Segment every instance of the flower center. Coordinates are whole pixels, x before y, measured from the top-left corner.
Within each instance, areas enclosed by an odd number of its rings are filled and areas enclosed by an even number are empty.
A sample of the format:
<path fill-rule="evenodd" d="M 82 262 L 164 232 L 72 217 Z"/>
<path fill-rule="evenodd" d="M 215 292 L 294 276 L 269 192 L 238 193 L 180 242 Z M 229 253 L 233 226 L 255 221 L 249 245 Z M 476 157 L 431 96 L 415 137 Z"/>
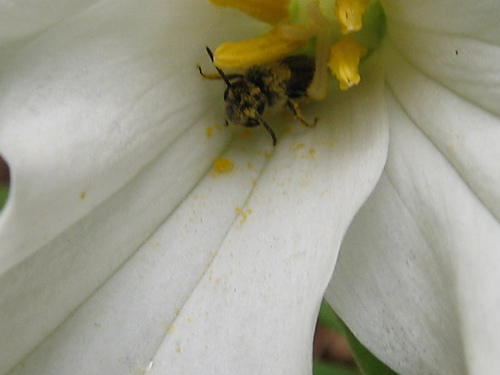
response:
<path fill-rule="evenodd" d="M 244 68 L 280 60 L 301 49 L 310 53 L 314 50 L 316 64 L 314 77 L 307 91 L 309 97 L 319 100 L 325 98 L 328 85 L 327 66 L 337 79 L 341 90 L 345 90 L 360 83 L 361 79 L 358 68 L 362 58 L 367 55 L 368 51 L 376 47 L 381 36 L 380 30 L 383 29 L 384 17 L 379 4 L 368 0 L 326 0 L 305 2 L 286 0 L 209 0 L 215 5 L 235 8 L 253 17 L 273 25 L 271 32 L 249 40 L 224 43 L 217 48 L 214 54 L 214 64 L 219 68 Z M 309 20 L 296 23 L 291 19 Z M 368 30 L 363 28 L 363 24 L 368 24 Z M 368 44 L 363 46 L 359 41 Z M 330 9 L 325 13 L 323 9 Z M 351 34 L 348 38 L 345 34 Z"/>

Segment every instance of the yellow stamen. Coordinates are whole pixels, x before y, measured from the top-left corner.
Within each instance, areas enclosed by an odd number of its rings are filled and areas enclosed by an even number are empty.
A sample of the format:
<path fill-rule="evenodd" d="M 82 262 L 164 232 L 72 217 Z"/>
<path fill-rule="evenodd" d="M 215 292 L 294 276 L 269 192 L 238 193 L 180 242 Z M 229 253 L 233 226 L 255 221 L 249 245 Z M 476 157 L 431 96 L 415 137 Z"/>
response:
<path fill-rule="evenodd" d="M 248 67 L 278 60 L 301 48 L 312 35 L 313 32 L 310 27 L 287 24 L 280 24 L 272 29 L 269 33 L 252 39 L 236 42 L 227 42 L 220 45 L 214 53 L 214 64 L 221 69 L 226 68 L 248 68 Z"/>
<path fill-rule="evenodd" d="M 366 7 L 371 0 L 337 0 L 335 6 L 334 14 L 337 19 L 341 25 L 341 30 L 342 34 L 346 34 L 351 32 L 360 30 L 362 27 L 362 18 Z"/>
<path fill-rule="evenodd" d="M 241 11 L 252 17 L 273 25 L 277 24 L 283 20 L 289 18 L 290 15 L 288 7 L 291 0 L 209 0 L 212 4 L 224 7 L 231 7 Z"/>
<path fill-rule="evenodd" d="M 330 59 L 328 65 L 332 72 L 337 78 L 339 82 L 339 86 L 341 90 L 347 90 L 348 88 L 358 84 L 361 80 L 358 69 L 359 64 L 361 57 L 365 56 L 368 50 L 362 46 L 355 40 L 351 38 L 343 37 L 331 49 Z"/>

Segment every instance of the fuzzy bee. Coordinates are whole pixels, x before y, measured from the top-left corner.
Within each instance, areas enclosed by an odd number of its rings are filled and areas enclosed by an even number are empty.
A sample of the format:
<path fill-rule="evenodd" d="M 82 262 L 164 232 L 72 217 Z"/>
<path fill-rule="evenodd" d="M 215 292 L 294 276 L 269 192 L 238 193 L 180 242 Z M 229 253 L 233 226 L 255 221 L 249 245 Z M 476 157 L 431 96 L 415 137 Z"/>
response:
<path fill-rule="evenodd" d="M 236 73 L 226 74 L 220 68 L 216 67 L 218 74 L 205 74 L 198 65 L 199 73 L 206 79 L 222 79 L 227 86 L 223 97 L 225 102 L 227 121 L 247 127 L 263 126 L 270 134 L 275 145 L 277 141 L 277 137 L 272 129 L 263 118 L 264 111 L 269 107 L 288 108 L 294 117 L 307 127 L 312 127 L 316 124 L 316 120 L 312 123 L 307 122 L 302 116 L 299 106 L 295 100 L 307 97 L 307 90 L 312 82 L 315 70 L 315 58 L 307 55 L 292 55 L 277 61 L 261 65 L 256 65 L 249 68 L 243 73 Z M 205 48 L 213 64 L 214 60 L 212 51 L 207 47 Z"/>

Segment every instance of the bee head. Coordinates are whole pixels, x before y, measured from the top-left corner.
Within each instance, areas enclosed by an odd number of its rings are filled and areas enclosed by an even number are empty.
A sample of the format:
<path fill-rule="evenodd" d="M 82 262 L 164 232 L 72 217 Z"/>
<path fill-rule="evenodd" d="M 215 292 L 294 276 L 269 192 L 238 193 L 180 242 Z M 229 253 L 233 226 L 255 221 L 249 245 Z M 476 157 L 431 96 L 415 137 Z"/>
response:
<path fill-rule="evenodd" d="M 244 79 L 240 79 L 231 83 L 231 86 L 228 86 L 224 94 L 224 98 L 226 105 L 226 115 L 230 122 L 248 127 L 253 127 L 261 125 L 261 118 L 266 106 L 266 99 L 261 90 L 250 82 Z"/>
<path fill-rule="evenodd" d="M 223 70 L 214 65 L 220 77 L 226 83 L 226 89 L 224 93 L 224 99 L 226 106 L 226 114 L 227 118 L 230 122 L 248 127 L 253 127 L 262 126 L 268 131 L 271 136 L 273 141 L 273 145 L 276 145 L 277 139 L 274 132 L 262 117 L 264 111 L 268 102 L 267 96 L 262 91 L 260 87 L 250 81 L 246 75 L 240 74 L 230 74 L 226 75 Z M 213 64 L 214 60 L 212 51 L 206 46 L 206 50 Z M 209 75 L 204 75 L 199 66 L 200 73 L 206 78 L 215 79 Z"/>

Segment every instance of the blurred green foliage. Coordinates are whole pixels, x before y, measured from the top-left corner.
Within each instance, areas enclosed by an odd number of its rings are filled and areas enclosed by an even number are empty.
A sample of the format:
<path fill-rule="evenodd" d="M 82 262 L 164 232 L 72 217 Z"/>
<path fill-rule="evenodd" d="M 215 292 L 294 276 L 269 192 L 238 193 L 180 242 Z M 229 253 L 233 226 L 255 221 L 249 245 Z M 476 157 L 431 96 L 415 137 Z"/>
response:
<path fill-rule="evenodd" d="M 9 189 L 9 185 L 0 183 L 0 209 L 2 209 L 3 205 L 4 205 L 7 198 Z"/>
<path fill-rule="evenodd" d="M 335 313 L 325 301 L 323 301 L 318 320 L 325 325 L 342 334 L 346 339 L 350 347 L 357 364 L 361 372 L 346 369 L 341 367 L 319 362 L 314 364 L 314 375 L 357 375 L 361 374 L 370 375 L 399 375 L 392 370 L 373 355 L 359 342 L 349 329 Z"/>

